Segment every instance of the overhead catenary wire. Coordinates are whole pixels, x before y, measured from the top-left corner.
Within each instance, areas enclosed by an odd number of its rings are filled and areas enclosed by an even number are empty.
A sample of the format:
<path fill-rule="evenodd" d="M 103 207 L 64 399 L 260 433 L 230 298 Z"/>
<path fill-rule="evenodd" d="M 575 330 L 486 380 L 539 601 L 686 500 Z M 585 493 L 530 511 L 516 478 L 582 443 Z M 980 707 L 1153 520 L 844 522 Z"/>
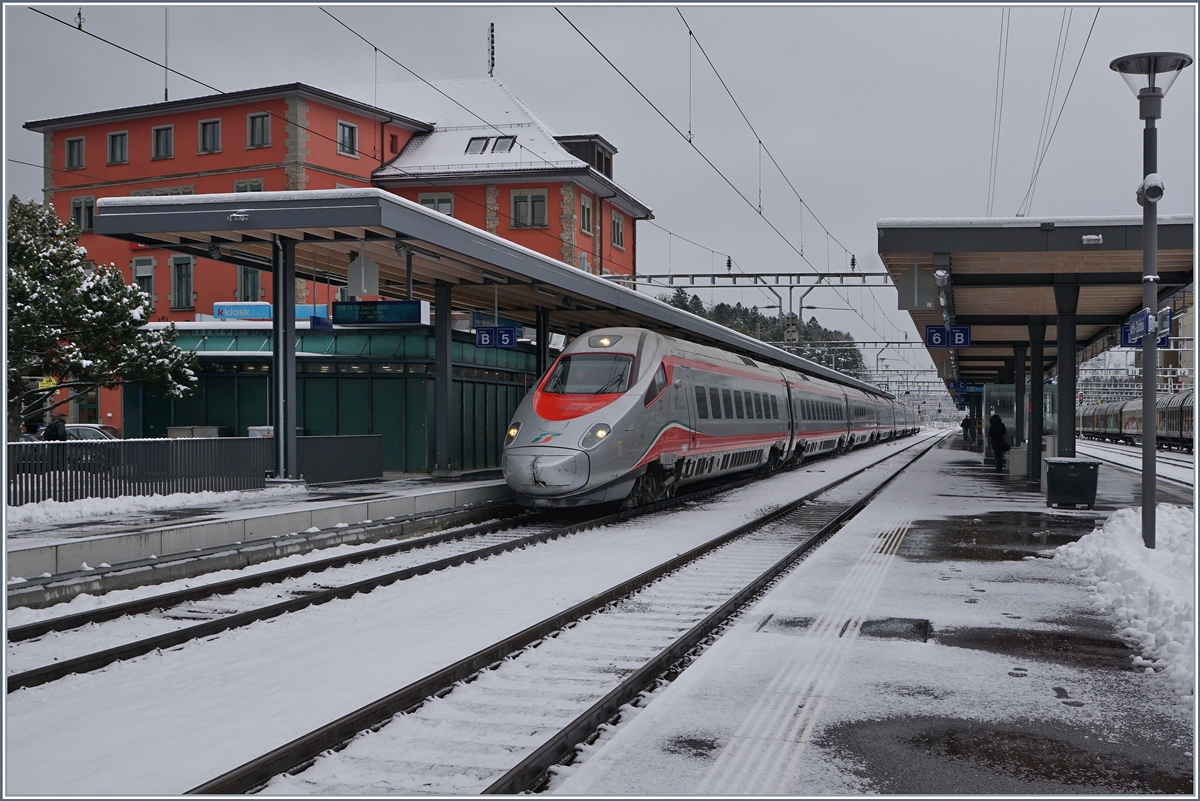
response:
<path fill-rule="evenodd" d="M 989 181 L 986 208 L 986 216 L 992 216 L 995 192 L 998 181 L 998 166 L 1006 76 L 1008 42 L 1011 16 L 1011 9 L 1005 6 L 1001 11 L 1001 27 L 998 48 L 995 91 L 993 112 L 992 141 L 989 159 Z"/>
<path fill-rule="evenodd" d="M 1069 40 L 1071 20 L 1073 16 L 1073 8 L 1064 8 L 1056 42 L 1056 48 L 1051 68 L 1042 120 L 1039 129 L 1039 136 L 1031 169 L 1031 183 L 1036 184 L 1034 176 L 1043 145 L 1048 135 L 1051 116 L 1057 96 L 1058 85 L 1066 55 L 1066 45 Z M 1028 213 L 1028 207 L 1017 211 L 1018 217 Z M 1029 206 L 1032 202 L 1032 192 L 1029 197 Z"/>
<path fill-rule="evenodd" d="M 1101 8 L 1097 7 L 1073 74 L 1056 117 L 1054 125 L 1043 149 L 1029 187 L 1026 192 L 1026 196 L 1022 200 L 1023 206 L 1026 199 L 1031 197 L 1043 162 L 1061 118 L 1089 43 Z"/>

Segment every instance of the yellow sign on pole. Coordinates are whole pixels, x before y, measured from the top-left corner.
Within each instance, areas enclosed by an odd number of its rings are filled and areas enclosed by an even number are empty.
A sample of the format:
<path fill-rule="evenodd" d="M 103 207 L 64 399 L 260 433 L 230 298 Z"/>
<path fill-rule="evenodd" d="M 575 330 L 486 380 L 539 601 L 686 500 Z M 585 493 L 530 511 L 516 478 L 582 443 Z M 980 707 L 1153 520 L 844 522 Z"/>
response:
<path fill-rule="evenodd" d="M 38 385 L 39 389 L 48 389 L 57 386 L 57 381 L 53 376 L 43 378 L 40 380 Z"/>

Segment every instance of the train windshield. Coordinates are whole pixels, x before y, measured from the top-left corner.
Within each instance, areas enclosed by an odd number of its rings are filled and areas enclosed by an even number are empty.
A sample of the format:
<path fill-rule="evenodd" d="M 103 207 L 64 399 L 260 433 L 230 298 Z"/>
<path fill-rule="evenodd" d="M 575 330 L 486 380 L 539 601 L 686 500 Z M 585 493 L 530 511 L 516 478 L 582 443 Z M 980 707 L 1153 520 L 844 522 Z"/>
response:
<path fill-rule="evenodd" d="M 628 390 L 632 373 L 633 359 L 630 355 L 611 354 L 576 354 L 565 356 L 559 361 L 543 388 L 543 392 L 555 394 L 576 394 L 589 395 L 622 393 Z"/>

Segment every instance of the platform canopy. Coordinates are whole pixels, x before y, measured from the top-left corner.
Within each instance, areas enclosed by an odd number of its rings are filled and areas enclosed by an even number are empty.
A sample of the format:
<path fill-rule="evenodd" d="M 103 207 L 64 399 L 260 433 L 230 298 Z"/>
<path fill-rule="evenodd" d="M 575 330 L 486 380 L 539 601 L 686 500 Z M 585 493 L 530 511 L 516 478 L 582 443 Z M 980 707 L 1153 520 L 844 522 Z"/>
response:
<path fill-rule="evenodd" d="M 971 348 L 929 347 L 929 355 L 947 377 L 974 383 L 997 383 L 997 374 L 1014 358 L 1014 348 L 1030 345 L 1029 325 L 1045 325 L 1045 357 L 1047 366 L 1057 359 L 1057 324 L 1056 287 L 1079 287 L 1074 315 L 1076 357 L 1091 353 L 1089 346 L 1119 343 L 1120 326 L 1142 307 L 1142 217 L 1078 217 L 920 219 L 883 219 L 878 222 L 878 254 L 898 287 L 914 267 L 931 275 L 943 270 L 942 285 L 925 278 L 933 303 L 909 311 L 919 334 L 924 336 L 928 326 L 971 326 Z M 1194 282 L 1193 215 L 1166 215 L 1159 218 L 1158 239 L 1159 298 L 1163 300 Z"/>
<path fill-rule="evenodd" d="M 406 299 L 409 262 L 411 258 L 413 298 L 434 301 L 436 285 L 452 285 L 453 308 L 478 310 L 490 315 L 498 300 L 500 317 L 535 326 L 539 308 L 550 311 L 552 329 L 574 333 L 607 326 L 640 326 L 690 341 L 721 347 L 761 361 L 801 371 L 876 394 L 892 397 L 875 387 L 536 252 L 380 189 L 367 188 L 289 192 L 271 192 L 99 199 L 94 225 L 95 233 L 173 251 L 271 271 L 274 240 L 295 241 L 295 275 L 302 279 L 346 285 L 351 261 L 362 253 L 379 267 L 379 294 L 388 299 Z"/>

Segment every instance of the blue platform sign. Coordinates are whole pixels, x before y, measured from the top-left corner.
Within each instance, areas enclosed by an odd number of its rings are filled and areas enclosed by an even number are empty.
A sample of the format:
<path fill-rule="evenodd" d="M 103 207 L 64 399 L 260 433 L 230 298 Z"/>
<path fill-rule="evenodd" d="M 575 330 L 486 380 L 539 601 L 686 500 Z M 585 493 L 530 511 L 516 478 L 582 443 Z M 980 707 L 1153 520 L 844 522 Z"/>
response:
<path fill-rule="evenodd" d="M 1149 309 L 1144 309 L 1132 316 L 1130 322 L 1121 326 L 1121 346 L 1129 348 L 1140 347 L 1150 318 Z M 1170 347 L 1170 332 L 1173 312 L 1168 308 L 1159 311 L 1157 323 L 1159 330 L 1166 332 L 1157 341 L 1157 347 L 1165 349 Z"/>
<path fill-rule="evenodd" d="M 941 348 L 948 347 L 949 339 L 949 335 L 946 327 L 942 326 L 927 326 L 925 330 L 925 343 L 928 348 Z"/>
<path fill-rule="evenodd" d="M 517 348 L 517 338 L 516 327 L 478 327 L 476 331 L 476 347 L 483 348 Z"/>
<path fill-rule="evenodd" d="M 966 348 L 971 347 L 971 326 L 965 325 L 963 326 L 951 326 L 947 329 L 948 335 L 949 346 L 953 348 Z"/>

